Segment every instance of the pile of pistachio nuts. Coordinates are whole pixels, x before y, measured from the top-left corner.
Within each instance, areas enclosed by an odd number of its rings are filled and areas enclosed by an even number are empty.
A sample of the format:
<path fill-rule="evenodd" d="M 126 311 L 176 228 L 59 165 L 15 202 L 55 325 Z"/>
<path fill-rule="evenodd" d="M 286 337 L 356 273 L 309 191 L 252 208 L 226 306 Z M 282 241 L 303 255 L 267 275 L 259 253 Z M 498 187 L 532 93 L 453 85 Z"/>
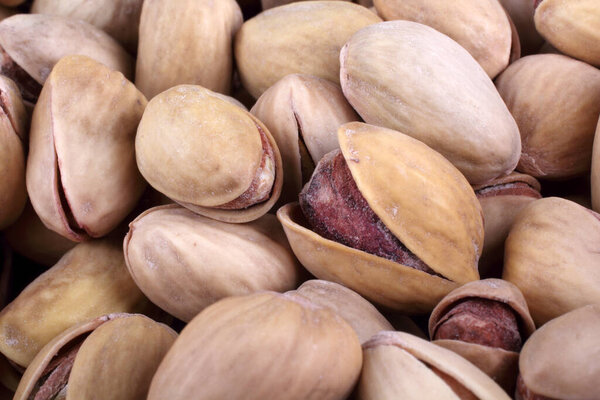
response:
<path fill-rule="evenodd" d="M 0 400 L 388 400 L 600 400 L 600 0 L 351 0 L 323 1 L 243 0 L 0 0 Z"/>

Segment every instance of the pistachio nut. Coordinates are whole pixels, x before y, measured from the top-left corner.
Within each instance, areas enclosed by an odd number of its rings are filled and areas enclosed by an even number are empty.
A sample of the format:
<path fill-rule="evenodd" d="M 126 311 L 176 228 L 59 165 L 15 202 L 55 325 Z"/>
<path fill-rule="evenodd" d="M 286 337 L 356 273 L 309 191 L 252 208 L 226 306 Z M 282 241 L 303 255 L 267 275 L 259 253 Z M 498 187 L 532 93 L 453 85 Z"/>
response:
<path fill-rule="evenodd" d="M 434 308 L 429 320 L 429 334 L 435 344 L 453 351 L 468 360 L 488 375 L 509 393 L 513 393 L 518 371 L 519 354 L 522 344 L 535 330 L 535 325 L 530 315 L 526 301 L 518 288 L 509 282 L 498 279 L 487 279 L 479 281 L 470 282 L 451 292 Z"/>
<path fill-rule="evenodd" d="M 161 92 L 179 84 L 197 84 L 217 92 L 228 93 L 230 89 L 233 62 L 232 47 L 233 37 L 243 22 L 241 10 L 235 0 L 146 0 L 143 5 L 140 26 L 138 54 L 136 66 L 136 84 L 149 99 Z"/>
<path fill-rule="evenodd" d="M 357 400 L 379 400 L 396 399 L 417 400 L 459 399 L 492 400 L 509 399 L 502 389 L 490 378 L 468 361 L 455 353 L 422 339 L 404 332 L 380 332 L 363 345 L 363 368 L 357 390 Z"/>
<path fill-rule="evenodd" d="M 600 213 L 600 118 L 596 128 L 594 138 L 592 155 L 591 170 L 590 182 L 591 188 L 591 201 L 593 210 Z"/>
<path fill-rule="evenodd" d="M 200 216 L 178 205 L 167 205 L 150 209 L 143 213 L 130 224 L 130 229 L 124 241 L 124 253 L 128 269 L 137 285 L 152 302 L 181 320 L 188 321 L 209 305 L 227 296 L 244 295 L 263 290 L 284 291 L 296 288 L 302 275 L 301 269 L 290 248 L 284 233 L 275 216 L 267 214 L 252 222 L 234 225 Z"/>
<path fill-rule="evenodd" d="M 508 65 L 512 46 L 512 34 L 509 19 L 501 5 L 497 0 L 461 0 L 449 2 L 442 0 L 429 1 L 425 3 L 419 0 L 374 0 L 375 7 L 384 20 L 405 20 L 417 22 L 429 26 L 450 37 L 467 50 L 479 63 L 491 79 L 500 73 Z"/>
<path fill-rule="evenodd" d="M 600 10 L 595 0 L 579 0 L 575 1 L 561 0 L 536 0 L 536 6 L 534 18 L 536 28 L 541 35 L 556 48 L 563 53 L 593 65 L 600 66 L 600 48 L 596 45 L 600 37 Z"/>
<path fill-rule="evenodd" d="M 39 14 L 19 14 L 0 21 L 0 47 L 1 59 L 0 72 L 14 80 L 19 86 L 24 100 L 34 104 L 41 88 L 55 64 L 64 56 L 75 54 L 86 55 L 104 64 L 110 68 L 120 71 L 129 79 L 133 76 L 133 61 L 130 55 L 111 37 L 99 29 L 83 21 L 64 17 Z"/>
<path fill-rule="evenodd" d="M 351 122 L 341 126 L 337 133 L 341 150 L 330 152 L 322 159 L 300 196 L 300 205 L 293 203 L 279 209 L 278 215 L 294 252 L 302 264 L 318 278 L 341 283 L 373 302 L 409 313 L 430 312 L 440 299 L 460 284 L 479 279 L 477 264 L 483 243 L 483 225 L 481 207 L 464 176 L 442 156 L 421 142 L 399 132 L 356 122 Z"/>
<path fill-rule="evenodd" d="M 72 0 L 68 1 L 60 0 L 34 0 L 31 9 L 31 13 L 59 15 L 85 21 L 95 26 L 109 34 L 125 47 L 131 54 L 135 54 L 137 50 L 139 23 L 143 0 L 96 0 L 91 2 L 86 0 Z"/>
<path fill-rule="evenodd" d="M 101 316 L 94 319 L 76 324 L 58 335 L 42 348 L 26 370 L 14 396 L 14 400 L 90 399 L 94 398 L 99 399 L 145 400 L 151 380 L 162 359 L 175 340 L 177 335 L 172 329 L 143 315 L 122 313 Z"/>
<path fill-rule="evenodd" d="M 537 326 L 576 308 L 589 304 L 600 302 L 600 271 L 598 267 L 600 255 L 595 246 L 600 239 L 600 215 L 569 200 L 551 197 L 534 201 L 524 208 L 514 221 L 505 245 L 505 260 L 503 279 L 512 282 L 521 290 L 527 302 L 531 315 Z"/>
<path fill-rule="evenodd" d="M 311 1 L 309 2 L 298 2 L 267 10 L 245 22 L 235 37 L 234 52 L 242 83 L 252 96 L 257 98 L 280 79 L 289 74 L 299 73 L 317 76 L 339 84 L 339 51 L 352 34 L 365 26 L 382 21 L 381 19 L 364 7 L 349 2 L 339 1 Z"/>
<path fill-rule="evenodd" d="M 466 50 L 445 35 L 427 26 L 409 21 L 390 21 L 366 27 L 354 34 L 342 49 L 340 56 L 341 69 L 340 76 L 342 89 L 349 102 L 367 123 L 394 129 L 420 140 L 442 154 L 462 172 L 471 184 L 480 184 L 511 172 L 517 164 L 521 149 L 521 143 L 517 125 L 487 74 Z"/>
<path fill-rule="evenodd" d="M 536 53 L 540 48 L 544 41 L 543 39 L 536 29 L 533 16 L 534 16 L 534 1 L 516 0 L 499 0 L 501 4 L 508 13 L 518 32 L 521 50 L 524 56 Z"/>
<path fill-rule="evenodd" d="M 339 86 L 324 79 L 309 75 L 293 74 L 281 79 L 261 95 L 250 112 L 265 124 L 273 136 L 281 153 L 284 173 L 282 194 L 279 201 L 281 205 L 296 200 L 302 187 L 311 176 L 315 166 L 324 155 L 338 147 L 336 132 L 341 124 L 352 121 L 358 121 L 360 118 L 346 100 Z"/>
<path fill-rule="evenodd" d="M 600 374 L 600 359 L 597 354 L 600 347 L 600 303 L 579 308 L 550 321 L 536 331 L 524 345 L 519 362 L 520 374 L 520 380 L 516 395 L 517 400 L 544 399 L 592 399 L 598 397 L 598 378 Z M 527 392 L 537 397 L 530 398 L 522 395 Z"/>
<path fill-rule="evenodd" d="M 535 200 L 541 198 L 540 191 L 541 187 L 538 181 L 529 175 L 514 172 L 507 176 L 495 179 L 487 184 L 474 186 L 475 193 L 482 207 L 484 218 L 484 242 L 482 255 L 479 261 L 479 272 L 482 278 L 501 277 L 503 263 L 504 243 L 516 216 L 526 205 Z"/>
<path fill-rule="evenodd" d="M 525 57 L 512 64 L 495 80 L 498 90 L 518 124 L 522 143 L 522 153 L 517 169 L 532 176 L 549 179 L 564 179 L 587 173 L 590 169 L 593 139 L 600 112 L 600 71 L 585 63 L 565 56 L 553 54 L 543 54 Z"/>
<path fill-rule="evenodd" d="M 355 332 L 343 319 L 327 309 L 315 305 L 301 296 L 264 292 L 247 296 L 226 298 L 208 307 L 195 317 L 183 330 L 165 357 L 152 380 L 148 400 L 167 399 L 240 399 L 249 400 L 258 399 L 321 400 L 346 399 L 357 382 L 362 362 L 360 344 Z"/>
<path fill-rule="evenodd" d="M 40 349 L 62 331 L 79 322 L 113 312 L 133 312 L 139 310 L 147 301 L 134 283 L 127 271 L 120 243 L 112 238 L 83 242 L 65 254 L 59 262 L 28 285 L 0 314 L 0 351 L 13 362 L 21 366 L 28 366 Z"/>
<path fill-rule="evenodd" d="M 91 237 L 101 237 L 113 230 L 133 208 L 139 199 L 146 185 L 135 165 L 134 142 L 137 127 L 146 104 L 144 96 L 121 74 L 88 57 L 75 55 L 63 58 L 57 63 L 45 84 L 33 114 L 30 143 L 30 152 L 27 164 L 27 186 L 32 205 L 46 226 L 71 240 L 81 241 Z"/>
<path fill-rule="evenodd" d="M 27 198 L 25 183 L 25 165 L 26 161 L 25 146 L 29 122 L 25 108 L 16 84 L 10 79 L 0 74 L 0 170 L 2 178 L 2 188 L 0 192 L 0 230 L 10 225 L 19 217 L 25 206 Z"/>
<path fill-rule="evenodd" d="M 137 164 L 141 173 L 154 188 L 185 207 L 199 214 L 226 222 L 249 222 L 265 214 L 277 200 L 281 192 L 283 177 L 281 157 L 276 143 L 266 126 L 250 113 L 214 95 L 213 91 L 194 85 L 179 85 L 156 96 L 149 102 L 138 128 L 135 146 Z"/>

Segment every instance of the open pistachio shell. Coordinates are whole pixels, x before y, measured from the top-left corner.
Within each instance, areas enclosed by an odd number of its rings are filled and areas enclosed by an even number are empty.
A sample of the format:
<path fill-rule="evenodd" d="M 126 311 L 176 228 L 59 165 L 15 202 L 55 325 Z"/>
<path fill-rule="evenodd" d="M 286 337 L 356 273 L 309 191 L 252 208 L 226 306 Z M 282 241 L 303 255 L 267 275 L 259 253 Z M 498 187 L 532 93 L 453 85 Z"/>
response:
<path fill-rule="evenodd" d="M 510 173 L 517 164 L 521 149 L 521 142 L 517 125 L 487 74 L 467 51 L 450 38 L 428 26 L 409 21 L 389 21 L 365 27 L 352 36 L 342 49 L 340 55 L 340 78 L 343 91 L 349 102 L 367 123 L 398 130 L 423 142 L 442 154 L 459 169 L 472 184 L 484 183 L 496 177 Z"/>
<path fill-rule="evenodd" d="M 195 85 L 181 85 L 170 89 L 153 98 L 148 104 L 139 126 L 136 138 L 136 155 L 138 167 L 142 174 L 153 187 L 173 200 L 196 213 L 226 222 L 249 222 L 265 214 L 277 200 L 281 192 L 283 177 L 281 157 L 275 141 L 264 124 L 248 112 L 213 95 L 210 90 Z M 261 167 L 265 152 L 265 146 L 272 148 L 274 181 L 267 199 L 240 209 L 218 208 L 248 194 L 251 198 L 257 176 L 261 179 L 267 169 Z"/>
<path fill-rule="evenodd" d="M 307 228 L 297 204 L 289 204 L 279 210 L 278 215 L 294 251 L 301 263 L 318 278 L 338 282 L 352 289 L 374 302 L 410 313 L 429 312 L 442 297 L 461 283 L 479 279 L 477 264 L 483 241 L 483 223 L 480 205 L 466 179 L 442 156 L 424 144 L 399 132 L 360 123 L 352 122 L 340 126 L 338 137 L 342 152 L 358 188 L 370 207 L 392 233 L 413 253 L 439 275 L 434 275 L 325 239 Z"/>
<path fill-rule="evenodd" d="M 353 33 L 370 24 L 381 22 L 380 18 L 364 7 L 352 3 L 340 1 L 312 1 L 308 2 L 298 2 L 267 10 L 244 23 L 235 38 L 235 56 L 242 83 L 252 96 L 256 98 L 283 77 L 290 74 L 299 73 L 312 75 L 324 78 L 335 83 L 339 83 L 339 51 Z"/>
<path fill-rule="evenodd" d="M 198 215 L 178 205 L 168 205 L 153 208 L 143 213 L 130 224 L 130 229 L 124 241 L 124 252 L 128 269 L 136 283 L 151 301 L 181 320 L 189 321 L 207 306 L 227 296 L 244 295 L 263 290 L 283 291 L 295 289 L 300 282 L 301 269 L 288 244 L 284 233 L 275 216 L 268 214 L 246 224 L 229 224 Z"/>
<path fill-rule="evenodd" d="M 582 307 L 565 314 L 549 322 L 536 331 L 525 344 L 522 350 L 519 365 L 522 378 L 527 388 L 536 394 L 554 399 L 577 400 L 594 399 L 598 397 L 598 378 L 600 374 L 600 359 L 599 355 L 600 343 L 600 304 L 595 304 Z"/>
<path fill-rule="evenodd" d="M 72 368 L 65 382 L 62 394 L 66 392 L 65 399 L 120 399 L 125 400 L 146 399 L 151 380 L 160 362 L 178 335 L 168 326 L 158 323 L 143 315 L 127 314 L 110 314 L 74 326 L 57 336 L 42 349 L 25 372 L 15 395 L 14 400 L 26 400 L 40 392 L 40 384 L 44 382 L 51 362 L 63 353 L 71 345 L 81 343 L 72 362 Z M 54 388 L 60 392 L 61 387 Z"/>
<path fill-rule="evenodd" d="M 63 58 L 56 65 L 44 86 L 33 115 L 27 171 L 27 185 L 32 205 L 47 227 L 74 241 L 81 241 L 91 237 L 103 237 L 117 226 L 134 207 L 144 190 L 145 183 L 135 165 L 134 142 L 137 127 L 146 104 L 144 96 L 121 74 L 88 57 L 75 55 Z"/>
<path fill-rule="evenodd" d="M 149 99 L 161 92 L 179 84 L 197 84 L 217 92 L 228 94 L 231 85 L 233 60 L 232 47 L 233 37 L 243 23 L 241 9 L 235 0 L 145 0 L 143 6 L 140 24 L 140 35 L 136 68 L 136 84 Z"/>
<path fill-rule="evenodd" d="M 283 165 L 284 177 L 282 193 L 279 203 L 283 204 L 297 200 L 298 194 L 312 173 L 316 164 L 328 152 L 338 148 L 336 132 L 341 124 L 360 119 L 345 98 L 339 86 L 324 79 L 309 75 L 294 74 L 284 77 L 263 93 L 250 112 L 265 124 L 273 136 L 281 153 Z"/>
<path fill-rule="evenodd" d="M 261 399 L 320 400 L 347 399 L 358 378 L 362 361 L 360 345 L 355 332 L 343 319 L 327 309 L 316 306 L 302 296 L 286 295 L 270 292 L 265 292 L 247 296 L 226 298 L 205 309 L 186 326 L 163 360 L 151 384 L 148 400 L 169 399 L 176 400 L 201 399 Z"/>
<path fill-rule="evenodd" d="M 505 262 L 503 278 L 515 284 L 522 292 L 527 302 L 531 315 L 537 326 L 576 308 L 589 304 L 600 302 L 600 254 L 596 249 L 600 236 L 600 217 L 591 211 L 571 201 L 553 197 L 537 200 L 529 204 L 517 217 L 512 227 L 505 244 Z"/>
<path fill-rule="evenodd" d="M 61 332 L 76 323 L 105 314 L 115 312 L 130 312 L 138 310 L 147 301 L 132 280 L 126 268 L 120 242 L 112 238 L 81 243 L 64 255 L 59 262 L 27 286 L 0 314 L 0 351 L 17 365 L 28 366 L 40 349 Z"/>
<path fill-rule="evenodd" d="M 460 399 L 497 400 L 509 398 L 499 386 L 490 378 L 468 361 L 451 351 L 409 334 L 401 332 L 380 332 L 363 345 L 363 368 L 357 391 L 359 400 L 382 400 L 402 398 L 408 400 Z M 439 375 L 440 371 L 446 379 L 442 379 Z M 448 385 L 447 380 L 452 381 L 452 386 Z"/>

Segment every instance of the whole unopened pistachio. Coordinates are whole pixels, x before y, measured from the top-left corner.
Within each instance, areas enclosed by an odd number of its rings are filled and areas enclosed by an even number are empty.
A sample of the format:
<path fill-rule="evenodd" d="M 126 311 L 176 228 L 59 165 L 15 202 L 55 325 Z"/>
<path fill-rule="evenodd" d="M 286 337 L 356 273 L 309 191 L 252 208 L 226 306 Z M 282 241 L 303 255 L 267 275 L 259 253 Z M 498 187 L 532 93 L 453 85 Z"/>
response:
<path fill-rule="evenodd" d="M 510 173 L 517 164 L 521 149 L 521 143 L 517 125 L 487 74 L 468 52 L 450 38 L 428 26 L 408 21 L 391 21 L 365 27 L 351 37 L 340 53 L 340 76 L 343 92 L 350 103 L 367 123 L 394 129 L 422 141 L 443 155 L 459 169 L 472 184 L 484 183 L 496 177 Z"/>
<path fill-rule="evenodd" d="M 343 124 L 337 132 L 341 150 L 330 152 L 323 158 L 301 194 L 300 208 L 297 204 L 288 204 L 277 212 L 296 256 L 309 271 L 319 278 L 340 283 L 354 290 L 371 301 L 409 313 L 429 312 L 440 299 L 459 284 L 478 279 L 477 265 L 483 241 L 483 224 L 480 206 L 472 189 L 462 174 L 445 158 L 421 142 L 399 132 L 356 122 Z"/>
<path fill-rule="evenodd" d="M 83 56 L 67 56 L 57 63 L 45 84 L 33 114 L 27 172 L 27 186 L 32 205 L 47 227 L 74 241 L 81 241 L 91 237 L 101 237 L 113 230 L 133 208 L 144 190 L 145 183 L 136 167 L 134 152 L 134 137 L 146 103 L 145 97 L 121 74 L 90 58 Z"/>
<path fill-rule="evenodd" d="M 281 158 L 277 145 L 266 126 L 250 113 L 235 105 L 217 96 L 210 90 L 194 85 L 180 85 L 166 91 L 155 97 L 149 102 L 139 126 L 135 145 L 137 164 L 141 173 L 154 188 L 185 207 L 199 214 L 226 222 L 249 222 L 265 214 L 277 200 L 281 192 L 283 177 Z"/>
<path fill-rule="evenodd" d="M 315 305 L 301 296 L 265 292 L 247 296 L 226 298 L 208 307 L 194 318 L 183 330 L 165 357 L 152 380 L 148 400 L 228 399 L 233 400 L 273 399 L 306 400 L 342 400 L 348 397 L 358 379 L 362 362 L 360 344 L 355 332 L 343 319 L 327 309 Z"/>
<path fill-rule="evenodd" d="M 281 153 L 284 175 L 282 194 L 279 203 L 284 204 L 296 200 L 303 185 L 310 177 L 316 164 L 326 153 L 337 148 L 337 129 L 341 124 L 352 121 L 358 121 L 360 118 L 346 100 L 339 86 L 327 80 L 309 75 L 294 74 L 284 77 L 264 92 L 250 111 L 265 124 L 273 136 Z"/>
<path fill-rule="evenodd" d="M 25 372 L 13 400 L 94 399 L 145 400 L 151 380 L 162 359 L 175 340 L 177 335 L 172 329 L 143 315 L 122 313 L 106 315 L 74 325 L 57 336 L 40 351 Z"/>
<path fill-rule="evenodd" d="M 550 54 L 544 54 L 525 57 L 512 64 L 497 78 L 496 83 L 498 90 L 518 124 L 522 142 L 522 153 L 517 169 L 535 177 L 551 179 L 564 179 L 583 174 L 590 170 L 593 138 L 600 113 L 600 71 L 585 63 L 562 55 Z"/>
<path fill-rule="evenodd" d="M 266 90 L 286 75 L 297 73 L 308 74 L 327 79 L 335 83 L 339 83 L 339 51 L 350 36 L 362 27 L 382 21 L 376 15 L 364 7 L 344 1 L 302 1 L 267 10 L 244 23 L 235 38 L 235 56 L 242 83 L 252 96 L 257 98 Z"/>

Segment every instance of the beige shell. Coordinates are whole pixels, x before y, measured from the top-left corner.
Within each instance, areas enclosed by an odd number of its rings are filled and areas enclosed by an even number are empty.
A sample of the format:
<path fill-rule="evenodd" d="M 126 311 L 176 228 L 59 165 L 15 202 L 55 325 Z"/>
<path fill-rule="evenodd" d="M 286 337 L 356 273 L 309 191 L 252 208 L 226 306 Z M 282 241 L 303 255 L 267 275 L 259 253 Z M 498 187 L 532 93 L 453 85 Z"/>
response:
<path fill-rule="evenodd" d="M 136 138 L 136 157 L 140 172 L 153 187 L 173 200 L 199 214 L 226 222 L 249 222 L 265 214 L 277 200 L 281 191 L 283 175 L 280 153 L 274 140 L 266 127 L 250 113 L 213 95 L 210 90 L 195 85 L 181 85 L 170 89 L 153 98 L 149 103 L 140 123 Z M 236 199 L 248 189 L 257 172 L 263 153 L 260 135 L 262 129 L 273 149 L 275 164 L 275 179 L 269 199 L 241 210 L 226 210 L 214 208 Z"/>
<path fill-rule="evenodd" d="M 591 187 L 591 201 L 593 210 L 600 213 L 600 139 L 595 139 L 600 137 L 600 118 L 596 128 L 594 139 L 591 167 L 591 175 L 590 179 Z"/>
<path fill-rule="evenodd" d="M 363 345 L 363 368 L 357 391 L 357 400 L 385 400 L 389 399 L 424 400 L 457 400 L 461 398 L 452 390 L 450 386 L 431 369 L 432 367 L 449 377 L 460 387 L 467 391 L 471 398 L 482 400 L 510 399 L 499 386 L 490 378 L 468 361 L 451 351 L 409 334 L 401 332 L 380 332 Z"/>
<path fill-rule="evenodd" d="M 501 4 L 507 12 L 516 27 L 520 41 L 522 52 L 524 56 L 537 53 L 544 41 L 536 29 L 533 16 L 534 16 L 534 2 L 527 0 L 499 0 Z"/>
<path fill-rule="evenodd" d="M 14 400 L 28 400 L 34 393 L 36 382 L 41 379 L 45 369 L 59 352 L 70 344 L 79 341 L 83 342 L 77 353 L 68 381 L 66 396 L 66 400 L 85 399 L 119 399 L 126 400 L 145 399 L 153 375 L 162 359 L 178 335 L 168 326 L 156 322 L 143 315 L 127 314 L 111 314 L 77 324 L 58 335 L 41 350 L 26 370 L 15 394 Z"/>
<path fill-rule="evenodd" d="M 91 237 L 103 237 L 117 226 L 133 208 L 143 192 L 145 184 L 135 165 L 134 142 L 137 127 L 146 104 L 146 98 L 119 72 L 113 71 L 96 61 L 84 56 L 67 56 L 59 61 L 48 78 L 35 108 L 31 127 L 30 150 L 27 166 L 27 187 L 33 207 L 47 227 L 74 241 L 81 241 Z"/>
<path fill-rule="evenodd" d="M 600 302 L 600 254 L 596 249 L 596 245 L 600 239 L 600 217 L 589 210 L 571 201 L 559 198 L 544 198 L 530 203 L 517 217 L 506 241 L 503 279 L 512 282 L 521 290 L 527 302 L 531 315 L 537 326 L 576 308 L 589 304 Z"/>
<path fill-rule="evenodd" d="M 342 89 L 347 99 L 367 123 L 398 130 L 423 142 L 442 154 L 459 169 L 472 184 L 484 183 L 496 177 L 510 173 L 516 165 L 520 154 L 521 143 L 517 126 L 489 77 L 468 52 L 448 37 L 425 25 L 408 21 L 391 21 L 369 26 L 356 33 L 343 48 L 340 55 L 341 68 L 340 75 Z"/>
<path fill-rule="evenodd" d="M 38 14 L 17 14 L 0 22 L 0 44 L 15 62 L 39 83 L 43 84 L 54 66 L 60 59 L 67 55 L 79 54 L 88 56 L 104 64 L 110 68 L 121 72 L 130 80 L 133 75 L 133 61 L 130 55 L 111 37 L 99 29 L 83 21 L 57 16 Z"/>
<path fill-rule="evenodd" d="M 508 65 L 511 50 L 512 36 L 510 23 L 504 10 L 497 0 L 458 0 L 453 1 L 435 0 L 424 3 L 420 0 L 375 0 L 374 4 L 379 14 L 385 20 L 405 20 L 417 22 L 429 26 L 450 37 L 467 50 L 480 64 L 492 79 Z"/>
<path fill-rule="evenodd" d="M 59 262 L 27 286 L 0 314 L 0 351 L 17 365 L 28 366 L 40 349 L 61 332 L 71 326 L 82 321 L 112 312 L 131 312 L 140 309 L 147 301 L 132 280 L 126 268 L 120 243 L 111 238 L 81 243 L 63 256 Z"/>
<path fill-rule="evenodd" d="M 593 65 L 600 66 L 600 49 L 597 44 L 600 39 L 600 11 L 596 0 L 543 0 L 535 11 L 534 19 L 537 30 L 546 40 L 563 53 Z"/>
<path fill-rule="evenodd" d="M 382 21 L 376 15 L 364 7 L 352 3 L 339 1 L 312 1 L 310 2 L 298 2 L 268 10 L 245 22 L 236 36 L 234 48 L 236 60 L 242 83 L 252 96 L 257 98 L 280 79 L 289 74 L 299 73 L 317 76 L 339 84 L 339 51 L 352 34 L 365 26 Z"/>
<path fill-rule="evenodd" d="M 135 54 L 137 50 L 139 23 L 143 0 L 97 0 L 93 1 L 81 0 L 34 0 L 33 5 L 31 7 L 31 13 L 35 13 L 57 15 L 83 20 L 103 30 L 121 43 L 131 54 Z"/>
<path fill-rule="evenodd" d="M 524 57 L 513 64 L 497 78 L 496 83 L 498 90 L 518 124 L 522 142 L 522 153 L 517 170 L 536 177 L 565 179 L 586 173 L 590 168 L 593 139 L 600 109 L 600 71 L 589 65 L 562 55 L 549 54 Z"/>
<path fill-rule="evenodd" d="M 291 296 L 268 292 L 247 296 L 226 298 L 208 307 L 191 321 L 183 330 L 161 364 L 151 384 L 148 400 L 169 399 L 173 400 L 204 399 L 252 400 L 257 399 L 321 400 L 347 399 L 359 377 L 362 360 L 360 344 L 354 330 L 340 317 L 325 308 L 318 307 L 300 296 Z"/>
<path fill-rule="evenodd" d="M 282 157 L 284 176 L 282 194 L 279 201 L 281 205 L 297 200 L 303 185 L 309 179 L 314 167 L 325 154 L 339 147 L 336 134 L 339 126 L 344 123 L 361 119 L 346 100 L 339 86 L 324 79 L 309 75 L 293 74 L 284 77 L 264 92 L 251 109 L 251 113 L 265 124 L 276 141 Z"/>
<path fill-rule="evenodd" d="M 582 400 L 598 398 L 598 378 L 600 374 L 600 358 L 597 353 L 600 348 L 600 304 L 581 307 L 561 316 L 549 322 L 536 331 L 525 344 L 521 352 L 519 363 L 522 378 L 527 387 L 536 394 L 557 399 Z"/>
<path fill-rule="evenodd" d="M 318 278 L 340 283 L 354 290 L 371 301 L 410 313 L 429 312 L 442 297 L 461 283 L 479 279 L 477 264 L 483 241 L 483 223 L 480 205 L 466 179 L 441 155 L 422 143 L 398 132 L 353 121 L 341 126 L 338 132 L 340 146 L 357 186 L 371 208 L 391 232 L 412 252 L 441 276 L 435 276 L 343 245 L 323 238 L 307 228 L 297 204 L 288 204 L 277 212 L 294 252 L 302 264 Z"/>
<path fill-rule="evenodd" d="M 243 23 L 241 9 L 235 0 L 145 0 L 142 10 L 137 63 L 136 68 L 136 84 L 145 95 L 150 99 L 167 89 L 180 84 L 197 84 L 214 91 L 228 94 L 231 85 L 233 60 L 232 47 L 233 37 Z"/>
<path fill-rule="evenodd" d="M 284 233 L 275 216 L 267 214 L 256 220 L 245 224 L 230 224 L 210 219 L 196 214 L 178 205 L 168 205 L 153 208 L 141 214 L 130 225 L 130 229 L 124 241 L 124 252 L 128 269 L 136 283 L 152 302 L 183 321 L 189 321 L 207 306 L 225 297 L 244 295 L 263 290 L 284 291 L 296 288 L 302 275 L 301 269 L 290 248 Z"/>

